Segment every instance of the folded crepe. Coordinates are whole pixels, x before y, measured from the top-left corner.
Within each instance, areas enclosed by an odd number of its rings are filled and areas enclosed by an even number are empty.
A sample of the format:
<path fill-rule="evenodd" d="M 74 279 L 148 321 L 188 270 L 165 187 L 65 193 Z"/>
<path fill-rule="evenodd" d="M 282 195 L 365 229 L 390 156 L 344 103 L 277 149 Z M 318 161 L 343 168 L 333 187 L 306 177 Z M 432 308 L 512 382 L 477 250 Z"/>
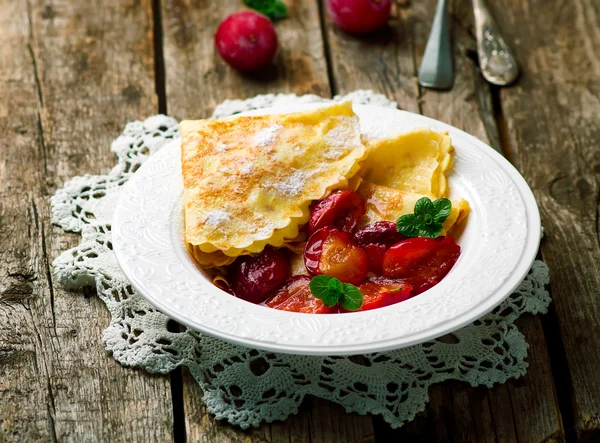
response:
<path fill-rule="evenodd" d="M 184 196 L 185 240 L 189 251 L 201 265 L 209 267 L 229 264 L 239 255 L 261 252 L 268 244 L 278 247 L 297 238 L 300 226 L 308 221 L 310 202 L 323 198 L 333 190 L 348 187 L 348 180 L 359 171 L 360 161 L 366 156 L 366 149 L 361 140 L 358 120 L 349 101 L 309 111 L 282 115 L 251 116 L 220 120 L 184 121 L 180 123 Z"/>

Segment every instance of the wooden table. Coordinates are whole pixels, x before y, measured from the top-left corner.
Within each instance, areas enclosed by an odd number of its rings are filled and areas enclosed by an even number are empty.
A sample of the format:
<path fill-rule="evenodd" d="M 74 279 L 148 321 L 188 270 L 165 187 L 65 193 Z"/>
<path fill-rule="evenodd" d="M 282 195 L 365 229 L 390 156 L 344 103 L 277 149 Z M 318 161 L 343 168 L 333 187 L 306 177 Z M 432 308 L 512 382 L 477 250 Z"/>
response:
<path fill-rule="evenodd" d="M 600 257 L 598 210 L 600 191 L 600 4 L 594 0 L 505 0 L 491 5 L 502 30 L 514 46 L 524 72 L 519 84 L 502 90 L 484 83 L 477 68 L 469 0 L 454 0 L 452 8 L 457 83 L 452 91 L 440 93 L 418 87 L 416 75 L 435 7 L 435 0 L 397 1 L 389 28 L 363 40 L 344 35 L 330 24 L 318 0 L 286 0 L 290 17 L 276 24 L 282 46 L 276 65 L 259 76 L 244 77 L 226 67 L 215 53 L 212 40 L 217 24 L 229 13 L 242 9 L 242 0 L 4 0 L 0 9 L 0 406 L 0 441 L 206 441 L 229 442 L 294 441 L 397 441 L 600 442 Z M 448 122 L 501 149 L 529 181 L 539 203 L 546 234 L 540 253 L 551 269 L 553 302 L 549 315 L 519 319 L 518 325 L 530 344 L 528 375 L 489 390 L 449 382 L 432 388 L 429 408 L 404 428 L 392 431 L 379 417 L 348 415 L 338 406 L 319 399 L 308 399 L 296 417 L 245 432 L 212 419 L 201 402 L 201 391 L 185 369 L 164 377 L 121 367 L 102 349 L 101 334 L 109 315 L 95 295 L 68 292 L 55 284 L 50 263 L 60 252 L 77 244 L 80 238 L 51 226 L 49 196 L 73 175 L 107 172 L 115 160 L 108 147 L 128 121 L 163 112 L 178 118 L 206 118 L 219 101 L 269 92 L 314 93 L 325 97 L 361 88 L 376 90 L 399 102 L 399 107 Z"/>

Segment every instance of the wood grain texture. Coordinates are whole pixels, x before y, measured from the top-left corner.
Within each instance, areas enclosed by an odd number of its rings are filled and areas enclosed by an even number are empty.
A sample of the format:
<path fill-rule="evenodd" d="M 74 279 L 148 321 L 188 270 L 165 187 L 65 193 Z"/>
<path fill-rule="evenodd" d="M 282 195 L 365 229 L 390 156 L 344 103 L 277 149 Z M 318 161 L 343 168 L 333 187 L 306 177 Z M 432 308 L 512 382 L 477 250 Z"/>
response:
<path fill-rule="evenodd" d="M 172 412 L 168 379 L 121 367 L 104 351 L 100 338 L 108 322 L 108 313 L 99 299 L 65 291 L 54 285 L 50 263 L 58 253 L 79 243 L 79 236 L 66 234 L 50 225 L 49 195 L 66 180 L 77 174 L 106 172 L 115 161 L 108 148 L 126 121 L 155 112 L 150 3 L 117 0 L 92 3 L 86 1 L 54 2 L 5 1 L 0 11 L 0 40 L 3 48 L 0 58 L 0 262 L 0 441 L 169 441 L 171 434 Z"/>
<path fill-rule="evenodd" d="M 436 4 L 435 0 L 424 0 L 417 2 L 403 2 L 397 5 L 390 28 L 369 37 L 366 42 L 347 35 L 328 22 L 327 31 L 336 91 L 347 92 L 358 87 L 372 89 L 398 101 L 400 108 L 415 111 L 453 125 L 481 139 L 498 150 L 502 149 L 490 88 L 482 78 L 471 54 L 476 45 L 471 31 L 472 23 L 470 2 L 456 0 L 452 5 L 455 72 L 455 85 L 451 91 L 442 92 L 421 88 L 416 84 L 416 73 L 424 51 Z M 563 440 L 564 434 L 550 367 L 548 353 L 540 318 L 531 316 L 519 321 L 519 327 L 532 347 L 529 353 L 529 367 L 527 376 L 521 380 L 513 381 L 490 390 L 461 387 L 456 383 L 432 387 L 426 412 L 419 414 L 415 421 L 398 430 L 387 429 L 382 421 L 376 422 L 377 436 L 382 439 L 413 440 L 422 435 L 437 441 L 517 441 L 536 442 L 548 439 Z M 390 67 L 394 67 L 394 76 L 386 75 Z"/>
<path fill-rule="evenodd" d="M 181 0 L 162 0 L 162 11 L 167 107 L 169 114 L 179 118 L 204 118 L 210 115 L 217 104 L 226 99 L 253 97 L 258 94 L 286 92 L 300 94 L 312 93 L 329 97 L 330 93 L 317 1 L 286 1 L 290 17 L 276 23 L 280 44 L 280 52 L 273 65 L 259 74 L 250 76 L 237 73 L 222 61 L 214 48 L 213 35 L 221 20 L 231 13 L 241 9 L 239 0 L 229 0 L 221 2 Z M 215 420 L 208 413 L 201 401 L 202 394 L 195 381 L 184 370 L 184 408 L 187 436 L 192 441 L 256 442 L 265 441 L 273 442 L 286 441 L 336 442 L 373 441 L 373 430 L 371 417 L 346 414 L 342 408 L 319 399 L 308 400 L 310 405 L 282 423 L 266 424 L 257 429 L 246 431 Z"/>
<path fill-rule="evenodd" d="M 575 0 L 571 2 L 558 2 L 550 7 L 542 0 L 506 1 L 504 8 L 493 8 L 497 19 L 515 48 L 524 72 L 517 86 L 500 91 L 511 151 L 518 166 L 532 188 L 537 199 L 546 235 L 542 245 L 542 255 L 552 271 L 553 317 L 556 321 L 547 325 L 549 330 L 557 329 L 563 345 L 556 343 L 557 360 L 565 360 L 565 372 L 556 375 L 564 396 L 563 408 L 574 408 L 568 424 L 574 428 L 580 441 L 600 441 L 600 342 L 597 337 L 600 327 L 600 247 L 598 231 L 598 206 L 600 194 L 600 70 L 600 6 L 594 0 Z"/>
<path fill-rule="evenodd" d="M 529 346 L 527 361 L 529 365 L 528 371 L 525 377 L 511 381 L 505 385 L 508 390 L 513 411 L 514 424 L 517 437 L 520 442 L 537 441 L 551 443 L 562 443 L 566 439 L 562 416 L 553 382 L 560 379 L 558 375 L 553 373 L 548 348 L 555 346 L 554 342 L 546 338 L 540 331 L 542 318 L 528 314 L 518 319 L 516 324 L 520 332 L 523 333 Z"/>
<path fill-rule="evenodd" d="M 214 47 L 214 34 L 220 22 L 229 14 L 243 9 L 239 0 L 229 0 L 216 2 L 209 0 L 162 0 L 162 10 L 166 75 L 166 90 L 169 114 L 179 119 L 206 118 L 216 105 L 226 99 L 246 98 L 263 93 L 293 92 L 299 94 L 312 93 L 323 96 L 330 96 L 318 10 L 315 1 L 286 1 L 290 17 L 275 23 L 280 45 L 280 50 L 273 64 L 257 74 L 242 74 L 230 68 L 219 56 Z"/>
<path fill-rule="evenodd" d="M 359 89 L 371 89 L 384 94 L 398 102 L 400 109 L 419 113 L 419 89 L 416 78 L 416 68 L 414 56 L 414 19 L 408 2 L 400 2 L 394 7 L 388 26 L 371 35 L 357 37 L 350 35 L 333 25 L 325 9 L 325 1 L 321 0 L 321 8 L 325 23 L 325 38 L 328 44 L 328 54 L 331 65 L 332 80 L 335 94 L 344 94 Z"/>
<path fill-rule="evenodd" d="M 276 24 L 282 47 L 274 66 L 259 75 L 244 76 L 228 68 L 213 50 L 213 35 L 222 17 L 241 9 L 241 0 L 162 0 L 161 10 L 168 112 L 177 118 L 206 118 L 217 103 L 227 98 L 241 98 L 269 92 L 317 93 L 325 96 L 369 87 L 398 101 L 401 108 L 437 118 L 470 132 L 498 149 L 503 147 L 534 189 L 547 233 L 541 252 L 552 270 L 553 303 L 549 317 L 524 316 L 517 324 L 530 344 L 528 376 L 487 390 L 453 382 L 432 387 L 428 409 L 400 430 L 393 431 L 380 419 L 347 414 L 338 406 L 319 399 L 306 399 L 298 414 L 285 421 L 246 431 L 216 421 L 206 412 L 198 386 L 184 370 L 183 412 L 188 441 L 250 442 L 309 441 L 479 441 L 563 442 L 566 436 L 584 442 L 600 441 L 600 297 L 600 151 L 597 141 L 600 135 L 600 8 L 594 0 L 549 3 L 542 0 L 507 0 L 492 10 L 515 49 L 525 72 L 516 87 L 491 91 L 466 53 L 474 47 L 469 0 L 452 1 L 456 63 L 456 87 L 447 94 L 418 88 L 416 74 L 435 7 L 435 0 L 397 0 L 389 28 L 359 40 L 336 29 L 326 20 L 326 34 L 321 33 L 322 2 L 286 0 L 291 17 Z M 50 262 L 62 251 L 77 244 L 80 239 L 51 226 L 48 197 L 72 175 L 106 172 L 115 162 L 108 146 L 127 121 L 156 113 L 151 0 L 66 1 L 7 0 L 0 11 L 0 233 L 0 441 L 171 441 L 174 412 L 168 379 L 121 367 L 104 352 L 99 338 L 109 319 L 105 308 L 95 296 L 69 293 L 54 285 Z M 566 430 L 562 427 L 555 382 Z"/>

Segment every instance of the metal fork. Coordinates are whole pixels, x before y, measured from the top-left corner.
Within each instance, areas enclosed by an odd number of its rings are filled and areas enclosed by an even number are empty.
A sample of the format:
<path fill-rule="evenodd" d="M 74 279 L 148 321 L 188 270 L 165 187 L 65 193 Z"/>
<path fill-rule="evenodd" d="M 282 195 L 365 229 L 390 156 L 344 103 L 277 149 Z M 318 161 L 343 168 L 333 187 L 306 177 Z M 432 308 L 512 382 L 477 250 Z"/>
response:
<path fill-rule="evenodd" d="M 490 12 L 485 0 L 472 0 L 474 12 L 478 54 L 481 70 L 484 77 L 490 83 L 501 86 L 507 85 L 515 81 L 519 75 L 519 67 L 513 54 L 501 35 L 497 26 Z"/>
<path fill-rule="evenodd" d="M 438 0 L 437 6 L 432 27 L 421 64 L 418 77 L 419 84 L 425 87 L 437 89 L 448 89 L 452 87 L 454 79 L 452 52 L 450 43 L 449 24 L 449 20 L 447 12 L 447 0 Z"/>

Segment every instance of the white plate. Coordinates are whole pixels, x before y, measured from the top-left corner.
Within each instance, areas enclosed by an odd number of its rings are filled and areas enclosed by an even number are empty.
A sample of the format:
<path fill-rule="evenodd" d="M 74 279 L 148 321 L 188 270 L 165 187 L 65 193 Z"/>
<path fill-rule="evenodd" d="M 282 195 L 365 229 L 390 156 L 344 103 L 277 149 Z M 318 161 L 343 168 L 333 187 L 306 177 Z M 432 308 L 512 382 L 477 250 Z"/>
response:
<path fill-rule="evenodd" d="M 456 151 L 454 168 L 450 177 L 451 197 L 462 197 L 468 200 L 472 208 L 465 228 L 458 241 L 462 247 L 462 254 L 452 271 L 434 288 L 409 300 L 387 307 L 364 312 L 322 315 L 286 312 L 252 304 L 236 298 L 218 289 L 194 263 L 187 254 L 183 241 L 182 202 L 183 187 L 181 174 L 179 140 L 170 143 L 149 159 L 124 186 L 113 221 L 113 244 L 120 266 L 135 288 L 151 303 L 170 317 L 193 329 L 240 345 L 278 352 L 315 355 L 347 355 L 394 349 L 416 344 L 453 331 L 486 314 L 506 298 L 524 278 L 536 255 L 540 238 L 540 221 L 538 209 L 531 191 L 522 177 L 506 159 L 479 140 L 449 125 L 413 113 L 356 104 L 353 108 L 360 118 L 362 131 L 369 137 L 379 137 L 421 127 L 450 132 Z M 252 114 L 282 113 L 315 108 L 315 104 L 265 109 Z"/>

